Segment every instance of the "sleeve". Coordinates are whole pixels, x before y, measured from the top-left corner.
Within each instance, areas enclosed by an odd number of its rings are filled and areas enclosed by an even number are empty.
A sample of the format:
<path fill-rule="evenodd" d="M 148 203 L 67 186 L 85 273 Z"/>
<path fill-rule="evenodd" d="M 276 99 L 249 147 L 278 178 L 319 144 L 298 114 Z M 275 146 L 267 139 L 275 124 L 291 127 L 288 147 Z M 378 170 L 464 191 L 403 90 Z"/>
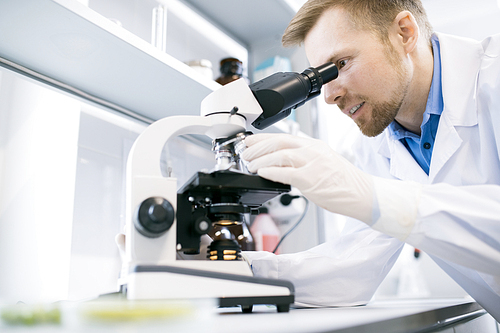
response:
<path fill-rule="evenodd" d="M 453 186 L 445 183 L 426 185 L 415 184 L 407 181 L 388 180 L 383 179 L 375 181 L 376 194 L 379 206 L 380 218 L 372 225 L 373 229 L 397 238 L 434 256 L 493 276 L 500 276 L 500 186 L 494 185 Z"/>
<path fill-rule="evenodd" d="M 295 285 L 296 304 L 303 306 L 349 306 L 366 304 L 371 298 L 382 281 L 393 266 L 403 247 L 403 243 L 396 239 L 372 230 L 363 223 L 354 220 L 345 227 L 339 238 L 332 241 L 328 241 L 307 251 L 291 254 L 274 255 L 268 252 L 245 252 L 244 255 L 251 265 L 255 276 L 289 280 Z"/>

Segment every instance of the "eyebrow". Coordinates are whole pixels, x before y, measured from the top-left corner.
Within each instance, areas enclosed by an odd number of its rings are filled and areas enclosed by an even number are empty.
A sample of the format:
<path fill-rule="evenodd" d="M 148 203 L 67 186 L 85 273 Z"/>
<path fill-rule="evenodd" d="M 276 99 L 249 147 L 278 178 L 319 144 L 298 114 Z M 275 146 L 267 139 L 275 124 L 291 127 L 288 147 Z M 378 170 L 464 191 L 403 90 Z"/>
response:
<path fill-rule="evenodd" d="M 335 63 L 341 58 L 343 53 L 347 53 L 344 51 L 340 51 L 342 52 L 337 52 L 329 56 L 328 55 L 327 62 L 331 62 Z"/>
<path fill-rule="evenodd" d="M 347 53 L 350 51 L 346 48 L 342 48 L 344 49 L 341 49 L 328 56 L 328 61 L 333 62 L 335 63 L 336 61 L 337 60 L 343 56 L 341 55 Z"/>
<path fill-rule="evenodd" d="M 336 63 L 336 62 L 340 56 L 338 55 L 340 54 L 336 53 L 328 57 L 328 62 L 331 62 Z"/>
<path fill-rule="evenodd" d="M 352 57 L 359 53 L 355 50 L 349 47 L 346 47 L 336 52 L 329 56 L 328 57 L 328 62 L 332 62 L 335 63 L 341 58 L 345 57 L 346 55 L 350 57 Z"/>

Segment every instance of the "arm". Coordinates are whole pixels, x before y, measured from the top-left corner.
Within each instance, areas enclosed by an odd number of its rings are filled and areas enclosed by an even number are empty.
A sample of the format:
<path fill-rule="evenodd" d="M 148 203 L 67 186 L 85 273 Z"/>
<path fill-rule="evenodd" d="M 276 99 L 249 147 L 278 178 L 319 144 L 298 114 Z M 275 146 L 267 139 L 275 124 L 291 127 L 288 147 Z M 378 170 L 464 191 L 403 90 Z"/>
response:
<path fill-rule="evenodd" d="M 410 244 L 430 254 L 490 275 L 500 276 L 500 187 L 495 185 L 455 186 L 444 184 L 423 185 L 415 182 L 386 179 L 370 175 L 358 169 L 334 152 L 324 143 L 318 140 L 268 134 L 251 136 L 246 139 L 248 147 L 242 158 L 253 161 L 249 164 L 250 171 L 257 171 L 263 177 L 290 184 L 298 188 L 307 197 L 321 207 L 333 212 L 349 216 L 362 221 L 376 230 Z"/>
<path fill-rule="evenodd" d="M 294 284 L 296 291 L 296 304 L 307 306 L 349 306 L 365 304 L 369 301 L 382 281 L 393 266 L 404 244 L 397 240 L 375 231 L 356 221 L 350 221 L 338 239 L 324 243 L 307 251 L 291 254 L 274 255 L 268 252 L 244 252 L 245 256 L 252 266 L 255 276 L 276 278 L 289 280 Z"/>
<path fill-rule="evenodd" d="M 500 187 L 496 185 L 454 186 L 445 183 L 418 186 L 418 200 L 410 202 L 403 202 L 407 192 L 416 190 L 406 186 L 408 182 L 393 180 L 384 180 L 380 182 L 376 179 L 375 184 L 376 191 L 381 203 L 381 218 L 371 226 L 375 229 L 398 238 L 430 254 L 457 264 L 491 275 L 500 275 Z M 403 217 L 406 211 L 416 211 L 415 219 L 405 222 Z M 403 194 L 390 199 L 390 192 Z"/>

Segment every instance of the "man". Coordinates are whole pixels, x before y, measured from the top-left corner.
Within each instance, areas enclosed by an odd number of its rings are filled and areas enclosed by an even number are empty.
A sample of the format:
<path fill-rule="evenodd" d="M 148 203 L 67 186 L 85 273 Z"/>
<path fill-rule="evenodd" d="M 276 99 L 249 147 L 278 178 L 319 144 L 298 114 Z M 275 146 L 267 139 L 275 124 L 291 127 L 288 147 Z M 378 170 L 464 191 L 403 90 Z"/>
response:
<path fill-rule="evenodd" d="M 308 198 L 323 208 L 362 221 L 348 226 L 338 241 L 325 243 L 305 252 L 278 256 L 259 252 L 246 254 L 256 275 L 288 279 L 295 283 L 297 303 L 312 305 L 354 305 L 367 303 L 396 260 L 405 242 L 424 251 L 500 322 L 500 35 L 478 42 L 441 34 L 433 34 L 420 0 L 310 0 L 300 9 L 283 36 L 284 45 L 304 44 L 307 57 L 313 67 L 332 60 L 339 69 L 339 77 L 323 87 L 327 103 L 338 105 L 342 112 L 353 119 L 364 134 L 355 145 L 357 168 L 319 141 L 283 135 L 259 134 L 248 137 L 243 158 L 250 161 L 249 169 L 265 178 L 295 186 Z"/>

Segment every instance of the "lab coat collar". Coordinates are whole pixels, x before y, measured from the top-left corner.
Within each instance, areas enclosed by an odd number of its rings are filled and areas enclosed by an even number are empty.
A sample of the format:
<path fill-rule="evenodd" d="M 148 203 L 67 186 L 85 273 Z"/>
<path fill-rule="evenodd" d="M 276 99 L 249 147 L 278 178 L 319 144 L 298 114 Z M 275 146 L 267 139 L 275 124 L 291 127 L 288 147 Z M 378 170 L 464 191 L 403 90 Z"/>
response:
<path fill-rule="evenodd" d="M 457 126 L 473 126 L 477 124 L 476 86 L 482 57 L 484 55 L 484 51 L 480 42 L 474 40 L 438 33 L 436 33 L 440 43 L 441 47 L 442 84 L 444 105 L 443 115 L 448 117 L 452 125 Z"/>
<path fill-rule="evenodd" d="M 429 176 L 425 173 L 400 141 L 392 139 L 387 128 L 382 135 L 386 135 L 380 142 L 378 153 L 390 159 L 390 174 L 399 179 L 416 181 L 423 184 L 431 183 L 434 178 L 448 160 L 458 149 L 463 142 L 455 128 L 457 126 L 473 126 L 477 124 L 476 88 L 481 59 L 484 52 L 480 42 L 439 33 L 437 34 L 441 47 L 442 82 L 444 106 L 439 125 L 432 157 Z"/>
<path fill-rule="evenodd" d="M 405 146 L 398 140 L 394 140 L 391 136 L 390 132 L 386 130 L 381 135 L 385 136 L 384 140 L 381 140 L 378 151 L 379 154 L 390 159 L 390 174 L 398 179 L 415 181 L 423 184 L 427 184 L 429 180 L 428 176 L 414 159 Z"/>

